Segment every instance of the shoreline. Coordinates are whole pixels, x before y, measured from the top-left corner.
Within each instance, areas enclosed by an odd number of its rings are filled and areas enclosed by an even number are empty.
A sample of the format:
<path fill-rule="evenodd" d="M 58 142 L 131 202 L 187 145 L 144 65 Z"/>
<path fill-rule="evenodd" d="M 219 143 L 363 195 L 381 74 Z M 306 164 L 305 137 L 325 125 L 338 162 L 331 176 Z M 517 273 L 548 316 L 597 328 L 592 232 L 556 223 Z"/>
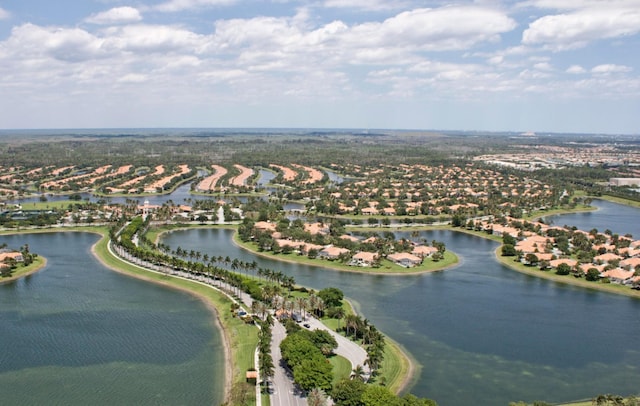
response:
<path fill-rule="evenodd" d="M 392 276 L 412 276 L 442 271 L 455 268 L 460 264 L 460 257 L 452 251 L 446 251 L 456 257 L 452 263 L 442 265 L 433 269 L 420 270 L 416 271 L 398 272 L 392 271 L 388 272 L 380 271 L 365 271 L 357 269 L 363 267 L 354 267 L 354 269 L 348 269 L 332 266 L 330 262 L 317 264 L 299 261 L 295 259 L 283 258 L 282 255 L 275 255 L 257 251 L 247 246 L 243 243 L 237 240 L 237 228 L 227 225 L 200 225 L 192 226 L 184 225 L 179 227 L 162 230 L 156 234 L 153 242 L 157 245 L 163 234 L 178 231 L 200 228 L 223 228 L 233 230 L 234 234 L 231 242 L 238 247 L 260 257 L 288 263 L 327 269 L 338 272 L 347 272 L 368 275 L 374 275 L 379 276 L 383 275 Z"/>
<path fill-rule="evenodd" d="M 159 280 L 146 275 L 137 274 L 107 263 L 103 257 L 97 251 L 98 244 L 103 244 L 108 245 L 108 237 L 102 234 L 102 238 L 92 245 L 91 250 L 92 255 L 105 267 L 115 272 L 131 277 L 148 282 L 178 290 L 189 294 L 201 300 L 212 315 L 212 319 L 215 327 L 221 332 L 222 343 L 224 350 L 224 374 L 225 378 L 224 387 L 224 402 L 230 401 L 233 384 L 233 374 L 234 366 L 232 360 L 230 339 L 228 329 L 224 327 L 220 318 L 221 309 L 217 309 L 215 305 L 208 297 L 189 288 L 176 285 L 172 280 L 180 278 L 169 277 L 165 280 Z M 144 272 L 150 272 L 162 276 L 155 272 L 131 263 L 126 262 L 111 253 L 107 246 L 106 249 L 113 258 L 118 261 L 137 268 Z"/>
<path fill-rule="evenodd" d="M 28 276 L 33 274 L 45 268 L 47 264 L 47 258 L 39 255 L 38 254 L 39 263 L 35 263 L 31 265 L 33 265 L 33 269 L 29 269 L 29 270 L 19 274 L 11 276 L 7 278 L 0 278 L 0 284 L 7 284 Z"/>
<path fill-rule="evenodd" d="M 419 365 L 411 353 L 406 350 L 397 342 L 389 336 L 385 334 L 385 339 L 389 347 L 389 351 L 397 354 L 397 358 L 400 364 L 405 364 L 407 368 L 401 369 L 402 374 L 400 379 L 396 382 L 387 383 L 395 393 L 399 395 L 408 390 L 414 385 L 418 378 L 418 371 L 422 369 L 422 365 Z M 187 230 L 193 227 L 181 227 L 168 230 L 164 230 L 156 235 L 153 243 L 157 244 L 163 234 L 178 231 Z M 232 238 L 232 242 L 241 248 L 247 250 L 252 253 L 262 257 L 270 258 L 272 257 L 263 253 L 258 253 L 248 249 L 238 244 L 236 240 L 237 232 L 234 232 L 234 238 Z M 353 314 L 359 313 L 353 303 L 347 298 L 343 299 L 348 305 Z M 413 274 L 421 274 L 443 270 L 441 268 L 437 270 L 421 271 Z M 396 275 L 401 276 L 407 274 L 401 274 L 381 273 L 384 275 Z M 450 267 L 456 266 L 460 263 L 458 255 L 456 257 L 457 262 Z M 347 272 L 340 269 L 330 268 L 338 272 Z M 300 263 L 293 260 L 283 262 Z M 232 227 L 223 227 L 229 229 L 235 229 Z M 362 273 L 364 272 L 350 271 L 357 273 Z M 281 260 L 278 256 L 276 260 Z"/>
<path fill-rule="evenodd" d="M 136 267 L 141 272 L 159 276 L 155 279 L 150 275 L 139 274 L 110 264 L 97 251 L 100 244 L 108 245 L 108 236 L 105 229 L 98 229 L 94 226 L 90 228 L 77 227 L 73 229 L 58 229 L 54 228 L 26 230 L 6 230 L 1 233 L 6 235 L 17 234 L 38 234 L 62 232 L 83 232 L 97 235 L 101 237 L 90 247 L 91 254 L 104 266 L 112 271 L 147 282 L 182 291 L 195 297 L 202 301 L 211 314 L 214 325 L 221 333 L 221 339 L 224 350 L 224 370 L 225 380 L 223 401 L 227 402 L 231 399 L 234 380 L 234 369 L 241 367 L 234 364 L 233 359 L 231 339 L 229 331 L 232 327 L 226 327 L 221 319 L 221 313 L 224 309 L 218 309 L 212 299 L 192 288 L 180 286 L 175 282 L 181 279 L 172 277 L 165 280 L 160 280 L 161 275 L 142 267 L 122 261 L 119 257 L 109 254 L 112 258 L 126 266 Z M 9 283 L 21 278 L 32 274 L 44 268 L 47 263 L 46 257 L 37 256 L 43 259 L 43 263 L 36 268 L 26 273 L 6 279 L 0 279 L 0 284 Z M 222 292 L 207 286 L 214 293 L 224 295 Z M 184 280 L 186 282 L 197 282 Z"/>
<path fill-rule="evenodd" d="M 620 295 L 633 298 L 640 299 L 640 290 L 636 290 L 618 284 L 612 283 L 604 284 L 597 281 L 588 281 L 582 278 L 576 278 L 571 275 L 557 275 L 551 271 L 543 271 L 536 267 L 527 268 L 522 264 L 522 268 L 510 263 L 514 262 L 504 258 L 509 258 L 513 259 L 515 257 L 504 257 L 500 255 L 502 244 L 493 252 L 497 262 L 512 270 L 520 273 L 554 282 L 560 283 L 586 289 L 596 290 L 602 292 Z"/>

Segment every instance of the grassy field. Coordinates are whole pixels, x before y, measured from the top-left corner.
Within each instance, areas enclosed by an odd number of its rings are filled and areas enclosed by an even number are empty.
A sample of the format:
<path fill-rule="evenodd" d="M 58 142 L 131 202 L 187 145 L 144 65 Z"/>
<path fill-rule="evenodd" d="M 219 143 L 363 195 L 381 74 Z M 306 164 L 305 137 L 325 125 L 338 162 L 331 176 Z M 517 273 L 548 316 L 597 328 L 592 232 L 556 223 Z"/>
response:
<path fill-rule="evenodd" d="M 36 202 L 22 203 L 21 206 L 23 210 L 54 210 L 52 209 L 60 210 L 60 209 L 64 210 L 68 209 L 69 205 L 80 204 L 86 203 L 82 201 L 64 200 L 59 201 L 54 201 Z"/>
<path fill-rule="evenodd" d="M 411 383 L 411 380 L 418 376 L 418 364 L 407 355 L 396 342 L 386 336 L 385 343 L 384 358 L 379 373 L 378 382 L 383 381 L 388 388 L 395 393 L 400 393 L 405 390 L 407 385 Z"/>
<path fill-rule="evenodd" d="M 343 379 L 349 378 L 352 370 L 350 361 L 344 357 L 337 355 L 335 355 L 331 357 L 330 356 L 329 361 L 333 367 L 333 378 L 332 385 L 334 385 L 338 382 Z"/>

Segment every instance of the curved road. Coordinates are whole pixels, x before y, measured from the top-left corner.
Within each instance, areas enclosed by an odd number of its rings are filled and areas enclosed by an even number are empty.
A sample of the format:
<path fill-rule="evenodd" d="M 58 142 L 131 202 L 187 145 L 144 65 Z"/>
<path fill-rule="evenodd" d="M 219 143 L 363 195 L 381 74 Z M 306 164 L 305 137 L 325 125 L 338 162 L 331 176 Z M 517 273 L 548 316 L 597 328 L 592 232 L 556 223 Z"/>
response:
<path fill-rule="evenodd" d="M 308 406 L 306 395 L 295 385 L 291 372 L 282 358 L 279 347 L 280 343 L 286 336 L 285 327 L 275 319 L 272 331 L 271 353 L 274 365 L 274 376 L 272 380 L 270 399 L 272 405 L 293 406 Z M 129 254 L 120 249 L 112 250 L 112 245 L 108 243 L 108 249 L 110 253 L 134 265 L 149 271 L 196 281 L 221 290 L 226 293 L 236 290 L 224 281 L 205 276 L 197 276 L 186 272 L 174 270 L 170 267 L 155 264 L 144 261 Z M 370 373 L 365 364 L 367 355 L 364 349 L 354 342 L 330 329 L 317 319 L 308 315 L 305 322 L 309 324 L 311 330 L 320 329 L 328 331 L 336 340 L 339 346 L 333 352 L 349 360 L 353 368 L 359 365 L 365 368 L 365 374 Z M 239 298 L 246 307 L 245 311 L 251 308 L 253 300 L 248 294 L 240 291 Z M 257 385 L 257 404 L 260 405 L 259 385 Z"/>

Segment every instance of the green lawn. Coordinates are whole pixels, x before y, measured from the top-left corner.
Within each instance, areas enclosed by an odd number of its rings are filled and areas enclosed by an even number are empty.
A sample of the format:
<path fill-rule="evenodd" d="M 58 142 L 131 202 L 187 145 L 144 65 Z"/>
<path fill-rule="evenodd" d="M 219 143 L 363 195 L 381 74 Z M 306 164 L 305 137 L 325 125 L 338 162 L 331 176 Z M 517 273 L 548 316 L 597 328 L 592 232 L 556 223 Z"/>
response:
<path fill-rule="evenodd" d="M 331 357 L 330 356 L 329 361 L 333 367 L 333 378 L 332 385 L 334 385 L 343 379 L 349 378 L 352 370 L 350 361 L 344 357 L 337 355 L 335 355 Z"/>
<path fill-rule="evenodd" d="M 18 264 L 10 277 L 0 278 L 0 283 L 4 283 L 15 280 L 21 277 L 25 276 L 29 274 L 37 271 L 45 266 L 47 262 L 46 258 L 39 256 L 34 258 L 32 263 L 26 267 L 22 264 Z"/>
<path fill-rule="evenodd" d="M 282 261 L 296 263 L 342 271 L 375 274 L 411 274 L 441 270 L 456 264 L 459 260 L 456 254 L 450 251 L 444 252 L 444 259 L 436 262 L 428 258 L 424 260 L 423 264 L 410 268 L 406 268 L 393 263 L 385 259 L 381 261 L 381 266 L 377 268 L 373 267 L 364 267 L 350 266 L 342 262 L 319 259 L 312 259 L 306 256 L 293 253 L 285 254 L 274 254 L 271 252 L 260 252 L 256 244 L 252 242 L 246 242 L 240 241 L 237 232 L 234 236 L 234 242 L 238 245 L 258 255 Z"/>
<path fill-rule="evenodd" d="M 65 210 L 68 209 L 69 205 L 80 204 L 86 203 L 82 201 L 62 200 L 60 201 L 33 202 L 26 203 L 22 203 L 21 206 L 24 210 L 46 210 L 61 209 Z"/>
<path fill-rule="evenodd" d="M 385 346 L 384 357 L 377 380 L 379 382 L 384 381 L 385 385 L 394 393 L 399 393 L 404 390 L 407 385 L 417 376 L 418 370 L 412 371 L 412 367 L 416 369 L 419 367 L 415 360 L 410 359 L 408 355 L 401 349 L 399 345 L 386 336 L 385 341 Z"/>

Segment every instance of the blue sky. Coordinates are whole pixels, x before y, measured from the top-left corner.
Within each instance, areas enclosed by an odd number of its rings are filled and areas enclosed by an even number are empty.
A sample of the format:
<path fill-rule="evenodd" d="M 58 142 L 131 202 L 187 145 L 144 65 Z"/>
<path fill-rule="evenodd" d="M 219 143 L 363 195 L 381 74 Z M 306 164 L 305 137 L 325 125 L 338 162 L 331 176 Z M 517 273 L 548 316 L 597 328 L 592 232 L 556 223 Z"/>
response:
<path fill-rule="evenodd" d="M 247 127 L 375 128 L 640 134 L 640 0 L 487 0 L 465 1 L 363 0 L 0 0 L 0 128 Z"/>

